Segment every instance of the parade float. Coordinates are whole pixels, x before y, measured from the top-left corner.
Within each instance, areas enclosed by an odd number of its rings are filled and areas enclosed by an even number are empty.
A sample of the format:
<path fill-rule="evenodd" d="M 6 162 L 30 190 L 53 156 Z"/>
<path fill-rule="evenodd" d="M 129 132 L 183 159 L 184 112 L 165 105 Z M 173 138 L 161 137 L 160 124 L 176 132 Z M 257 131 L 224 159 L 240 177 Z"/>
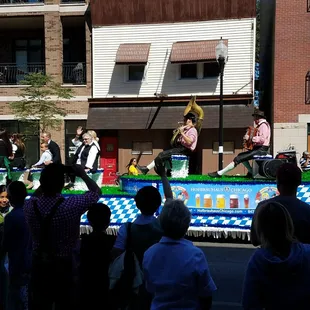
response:
<path fill-rule="evenodd" d="M 235 238 L 246 240 L 250 240 L 250 230 L 253 214 L 259 202 L 278 195 L 277 187 L 275 180 L 265 179 L 249 179 L 243 176 L 225 176 L 218 180 L 205 175 L 188 175 L 188 164 L 187 159 L 181 156 L 173 156 L 172 162 L 175 168 L 172 173 L 174 177 L 169 178 L 174 198 L 182 200 L 192 213 L 191 225 L 187 234 L 192 237 Z M 122 224 L 133 221 L 139 213 L 134 201 L 134 197 L 138 190 L 145 186 L 153 186 L 158 189 L 162 197 L 162 204 L 157 213 L 159 214 L 165 201 L 161 180 L 159 176 L 153 175 L 145 175 L 133 176 L 125 175 L 121 177 L 119 186 L 102 186 L 103 169 L 99 169 L 95 174 L 90 175 L 102 189 L 102 195 L 98 201 L 105 204 L 111 209 L 111 221 L 108 233 L 115 235 Z M 310 173 L 303 173 L 303 183 L 298 189 L 297 197 L 303 201 L 310 204 Z M 63 190 L 64 197 L 83 194 L 87 189 L 83 181 L 77 178 L 74 190 Z M 92 230 L 88 224 L 86 212 L 81 218 L 80 229 L 81 233 L 88 233 Z M 40 169 L 32 170 L 34 181 L 34 188 L 29 191 L 29 197 L 39 185 Z M 14 180 L 23 180 L 23 170 L 13 170 L 12 175 Z M 0 183 L 5 184 L 6 172 L 3 168 L 0 172 Z"/>
<path fill-rule="evenodd" d="M 297 163 L 295 150 L 291 147 L 286 150 L 277 153 L 274 159 L 271 155 L 254 156 L 252 164 L 253 172 L 253 178 L 247 178 L 243 176 L 224 176 L 220 178 L 212 178 L 206 175 L 189 175 L 189 157 L 185 155 L 172 155 L 170 164 L 171 172 L 170 183 L 174 198 L 182 200 L 191 212 L 192 216 L 191 224 L 187 234 L 193 237 L 236 238 L 246 240 L 250 240 L 250 230 L 254 211 L 260 202 L 278 195 L 275 179 L 277 169 L 285 162 Z M 115 235 L 122 224 L 133 221 L 140 212 L 135 205 L 134 197 L 140 188 L 147 186 L 152 186 L 158 189 L 162 197 L 162 204 L 156 215 L 160 213 L 165 201 L 163 188 L 160 177 L 155 175 L 142 175 L 134 176 L 122 175 L 115 186 L 102 186 L 102 182 L 104 173 L 103 169 L 98 169 L 97 172 L 89 175 L 102 189 L 102 195 L 98 201 L 105 204 L 112 210 L 111 222 L 107 232 Z M 204 112 L 197 104 L 193 95 L 184 112 L 184 117 L 190 112 L 194 112 L 197 116 L 197 122 L 195 126 L 199 135 L 204 117 Z M 310 204 L 310 172 L 303 175 L 303 183 L 298 189 L 297 197 L 303 201 Z M 85 184 L 80 178 L 76 178 L 74 189 L 63 191 L 63 195 L 67 197 L 84 193 L 87 189 Z M 29 192 L 30 196 L 39 185 L 41 169 L 31 169 L 34 188 Z M 87 220 L 87 213 L 81 216 L 80 229 L 81 233 L 88 233 L 92 230 Z M 23 181 L 25 170 L 12 169 L 13 180 Z M 178 129 L 174 130 L 171 145 L 173 149 L 180 133 L 181 125 Z M 0 174 L 0 184 L 6 184 L 6 169 L 1 169 Z M 249 145 L 244 147 L 249 150 Z"/>

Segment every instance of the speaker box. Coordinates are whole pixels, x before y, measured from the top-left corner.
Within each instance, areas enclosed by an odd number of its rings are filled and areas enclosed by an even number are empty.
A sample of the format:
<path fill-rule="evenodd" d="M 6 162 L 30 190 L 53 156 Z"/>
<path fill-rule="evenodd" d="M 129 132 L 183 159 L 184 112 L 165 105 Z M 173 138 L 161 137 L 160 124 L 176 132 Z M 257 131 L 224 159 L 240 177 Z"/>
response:
<path fill-rule="evenodd" d="M 253 178 L 256 179 L 267 179 L 272 180 L 276 179 L 276 174 L 279 167 L 283 164 L 288 162 L 290 161 L 286 158 L 284 159 L 259 159 L 253 160 Z"/>

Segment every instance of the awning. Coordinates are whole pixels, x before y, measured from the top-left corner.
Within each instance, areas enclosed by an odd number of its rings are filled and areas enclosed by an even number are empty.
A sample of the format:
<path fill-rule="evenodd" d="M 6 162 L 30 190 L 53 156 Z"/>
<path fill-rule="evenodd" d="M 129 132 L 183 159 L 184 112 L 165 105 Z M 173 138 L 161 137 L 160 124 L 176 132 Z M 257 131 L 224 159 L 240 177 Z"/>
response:
<path fill-rule="evenodd" d="M 144 44 L 140 44 L 136 43 L 138 44 L 120 44 L 116 56 L 116 61 L 115 59 L 116 64 L 146 64 L 148 60 L 149 52 L 151 44 L 146 43 Z"/>
<path fill-rule="evenodd" d="M 154 106 L 152 107 L 90 107 L 88 113 L 87 128 L 96 130 L 103 129 L 107 130 L 118 129 L 147 129 L 158 107 Z M 234 106 L 224 106 L 224 128 L 246 128 L 253 122 L 252 118 L 253 108 L 251 107 L 232 105 Z M 152 129 L 172 129 L 172 130 L 178 126 L 178 122 L 183 120 L 184 106 L 178 106 L 172 107 L 162 106 L 152 126 Z M 218 128 L 219 124 L 219 106 L 202 106 L 205 114 L 203 128 Z"/>
<path fill-rule="evenodd" d="M 199 62 L 216 61 L 216 57 L 215 50 L 216 46 L 219 44 L 219 40 L 206 40 L 204 41 L 178 42 L 174 43 L 172 47 L 171 55 L 170 59 L 171 63 L 178 63 Z M 226 46 L 228 46 L 228 40 L 223 40 Z"/>

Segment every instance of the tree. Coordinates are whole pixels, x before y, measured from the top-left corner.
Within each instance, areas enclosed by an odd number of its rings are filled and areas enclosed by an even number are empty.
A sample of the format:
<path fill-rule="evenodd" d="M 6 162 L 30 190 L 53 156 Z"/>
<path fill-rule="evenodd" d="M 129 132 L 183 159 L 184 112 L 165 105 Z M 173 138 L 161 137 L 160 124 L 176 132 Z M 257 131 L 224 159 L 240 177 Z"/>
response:
<path fill-rule="evenodd" d="M 56 83 L 51 76 L 40 73 L 32 73 L 25 76 L 24 80 L 20 82 L 22 85 L 26 85 L 26 87 L 22 89 L 20 94 L 21 100 L 10 103 L 10 107 L 15 116 L 19 121 L 24 122 L 32 123 L 36 120 L 39 120 L 39 126 L 40 132 L 44 132 L 50 129 L 59 129 L 63 117 L 67 115 L 65 109 L 60 106 L 59 102 L 64 99 L 69 99 L 73 97 L 73 93 L 71 89 L 61 87 L 61 83 Z"/>

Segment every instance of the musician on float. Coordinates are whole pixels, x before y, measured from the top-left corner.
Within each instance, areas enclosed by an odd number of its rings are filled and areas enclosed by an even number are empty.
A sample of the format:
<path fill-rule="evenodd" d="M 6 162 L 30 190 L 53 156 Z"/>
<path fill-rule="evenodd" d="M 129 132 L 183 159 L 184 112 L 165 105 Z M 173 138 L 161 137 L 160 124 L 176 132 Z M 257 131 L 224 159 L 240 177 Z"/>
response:
<path fill-rule="evenodd" d="M 196 121 L 196 117 L 193 113 L 189 112 L 184 117 L 184 122 L 183 126 L 179 127 L 179 135 L 176 142 L 174 147 L 165 151 L 161 152 L 148 166 L 137 166 L 140 171 L 144 174 L 146 174 L 155 167 L 155 162 L 161 161 L 164 162 L 167 160 L 169 160 L 172 155 L 189 155 L 195 150 L 197 143 L 198 137 L 198 133 L 195 127 Z"/>
<path fill-rule="evenodd" d="M 252 177 L 252 168 L 249 161 L 253 159 L 255 155 L 264 155 L 268 154 L 270 143 L 271 132 L 269 123 L 267 121 L 263 111 L 257 110 L 252 114 L 256 126 L 255 127 L 257 130 L 256 135 L 251 138 L 247 133 L 243 138 L 246 144 L 252 144 L 248 142 L 253 142 L 253 149 L 238 154 L 230 164 L 223 169 L 219 171 L 214 172 L 207 174 L 211 177 L 220 177 L 228 172 L 232 170 L 241 163 L 245 166 L 248 171 L 247 177 Z"/>

